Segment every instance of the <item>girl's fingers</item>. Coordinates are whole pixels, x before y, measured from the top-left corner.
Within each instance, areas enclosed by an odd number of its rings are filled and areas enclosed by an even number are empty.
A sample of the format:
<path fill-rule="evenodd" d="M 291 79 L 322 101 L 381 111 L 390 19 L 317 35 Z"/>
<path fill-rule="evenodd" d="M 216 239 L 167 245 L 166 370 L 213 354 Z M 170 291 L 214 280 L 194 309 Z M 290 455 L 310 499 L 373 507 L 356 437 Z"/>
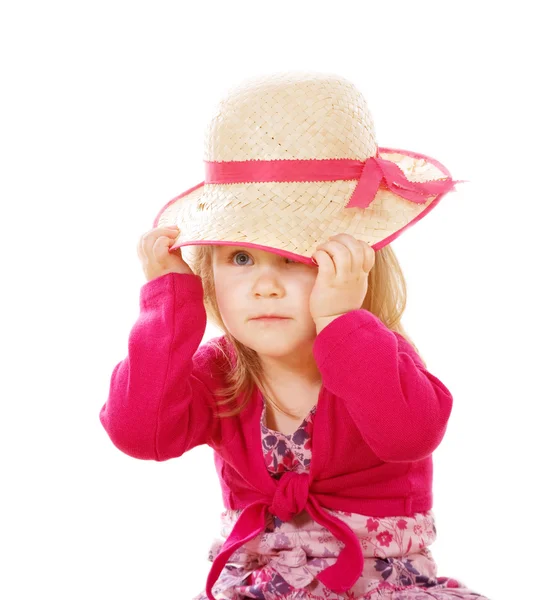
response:
<path fill-rule="evenodd" d="M 371 246 L 362 240 L 358 240 L 348 234 L 338 234 L 331 239 L 338 237 L 351 251 L 352 260 L 351 263 L 351 269 L 353 274 L 360 275 L 363 270 L 366 274 L 370 271 L 374 264 L 375 258 L 375 252 Z"/>
<path fill-rule="evenodd" d="M 364 255 L 363 268 L 366 273 L 369 273 L 373 267 L 375 263 L 375 252 L 371 246 L 367 245 L 366 251 L 365 251 Z"/>
<path fill-rule="evenodd" d="M 355 263 L 359 262 L 361 265 L 361 260 L 353 255 L 353 242 L 344 237 L 351 237 L 344 234 L 339 234 L 333 237 L 327 242 L 318 246 L 318 248 L 327 252 L 332 257 L 335 268 L 336 275 L 340 277 L 346 277 L 357 268 Z M 333 238 L 341 238 L 341 241 Z"/>
<path fill-rule="evenodd" d="M 318 277 L 325 277 L 332 278 L 336 276 L 336 272 L 335 265 L 333 260 L 326 251 L 321 249 L 317 249 L 313 255 L 316 259 L 319 269 L 318 273 Z"/>

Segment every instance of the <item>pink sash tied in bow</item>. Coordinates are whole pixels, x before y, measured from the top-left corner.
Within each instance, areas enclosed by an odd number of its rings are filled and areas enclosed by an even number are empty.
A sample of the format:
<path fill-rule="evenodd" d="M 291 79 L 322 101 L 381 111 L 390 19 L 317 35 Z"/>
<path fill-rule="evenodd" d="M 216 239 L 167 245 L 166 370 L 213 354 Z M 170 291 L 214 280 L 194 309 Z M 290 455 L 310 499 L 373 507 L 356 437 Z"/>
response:
<path fill-rule="evenodd" d="M 266 510 L 277 516 L 283 521 L 288 521 L 305 508 L 315 521 L 328 528 L 332 535 L 345 544 L 334 564 L 326 568 L 317 575 L 317 579 L 330 589 L 339 593 L 349 590 L 356 582 L 362 573 L 364 565 L 364 559 L 360 541 L 354 532 L 342 520 L 323 510 L 309 490 L 309 474 L 289 472 L 283 474 L 277 485 L 276 491 L 270 502 L 258 501 L 244 508 L 220 552 L 215 558 L 207 578 L 206 591 L 208 598 L 215 600 L 211 590 L 233 552 L 262 532 L 266 526 Z"/>

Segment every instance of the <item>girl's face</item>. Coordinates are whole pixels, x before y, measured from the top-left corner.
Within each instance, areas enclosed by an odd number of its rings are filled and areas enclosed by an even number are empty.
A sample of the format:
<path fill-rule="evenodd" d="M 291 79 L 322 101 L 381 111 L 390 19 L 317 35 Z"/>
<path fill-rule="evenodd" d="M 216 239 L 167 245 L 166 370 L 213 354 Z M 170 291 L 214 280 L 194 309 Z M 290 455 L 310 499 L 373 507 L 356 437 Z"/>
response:
<path fill-rule="evenodd" d="M 213 249 L 213 268 L 217 301 L 224 324 L 235 338 L 261 355 L 296 358 L 296 351 L 305 350 L 306 355 L 316 336 L 316 327 L 309 311 L 309 300 L 318 272 L 317 266 L 309 265 L 259 249 L 216 245 Z M 266 313 L 285 315 L 288 319 L 267 322 L 250 320 L 254 317 Z"/>

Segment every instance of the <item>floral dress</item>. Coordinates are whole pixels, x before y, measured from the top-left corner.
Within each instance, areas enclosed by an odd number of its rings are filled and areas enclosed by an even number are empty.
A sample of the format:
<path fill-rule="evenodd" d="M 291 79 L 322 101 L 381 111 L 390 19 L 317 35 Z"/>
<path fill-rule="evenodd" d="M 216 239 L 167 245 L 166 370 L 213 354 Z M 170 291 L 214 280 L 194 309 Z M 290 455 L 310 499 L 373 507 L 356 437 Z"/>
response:
<path fill-rule="evenodd" d="M 349 525 L 360 539 L 365 559 L 363 572 L 349 592 L 335 593 L 315 578 L 317 574 L 335 562 L 344 545 L 304 510 L 287 523 L 268 512 L 266 530 L 233 552 L 213 588 L 216 600 L 238 600 L 250 598 L 264 600 L 294 599 L 335 600 L 343 599 L 362 600 L 490 600 L 468 588 L 457 579 L 437 576 L 436 564 L 428 547 L 436 540 L 436 529 L 432 510 L 411 516 L 376 517 L 335 510 L 328 511 Z M 266 425 L 266 411 L 263 403 L 261 422 L 262 448 L 270 475 L 278 480 L 286 471 L 309 472 L 313 421 L 316 405 L 294 433 L 288 435 L 269 429 Z M 226 510 L 221 513 L 221 537 L 214 540 L 207 559 L 212 562 L 218 554 L 242 511 L 238 510 Z M 192 600 L 208 600 L 204 590 Z"/>

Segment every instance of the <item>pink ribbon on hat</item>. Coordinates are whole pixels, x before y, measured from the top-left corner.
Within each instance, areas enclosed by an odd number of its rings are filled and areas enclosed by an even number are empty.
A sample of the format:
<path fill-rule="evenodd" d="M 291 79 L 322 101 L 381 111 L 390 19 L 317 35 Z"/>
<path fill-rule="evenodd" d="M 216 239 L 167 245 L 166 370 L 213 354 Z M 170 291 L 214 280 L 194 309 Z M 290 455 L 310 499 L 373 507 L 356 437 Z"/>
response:
<path fill-rule="evenodd" d="M 368 208 L 382 183 L 392 192 L 417 204 L 425 204 L 429 197 L 449 192 L 458 182 L 449 177 L 423 182 L 416 182 L 408 180 L 398 165 L 377 155 L 362 161 L 351 159 L 321 159 L 281 160 L 262 161 L 258 160 L 213 162 L 205 160 L 205 184 L 216 184 L 262 182 L 291 182 L 349 180 L 358 179 L 358 182 L 345 208 L 353 207 Z"/>

